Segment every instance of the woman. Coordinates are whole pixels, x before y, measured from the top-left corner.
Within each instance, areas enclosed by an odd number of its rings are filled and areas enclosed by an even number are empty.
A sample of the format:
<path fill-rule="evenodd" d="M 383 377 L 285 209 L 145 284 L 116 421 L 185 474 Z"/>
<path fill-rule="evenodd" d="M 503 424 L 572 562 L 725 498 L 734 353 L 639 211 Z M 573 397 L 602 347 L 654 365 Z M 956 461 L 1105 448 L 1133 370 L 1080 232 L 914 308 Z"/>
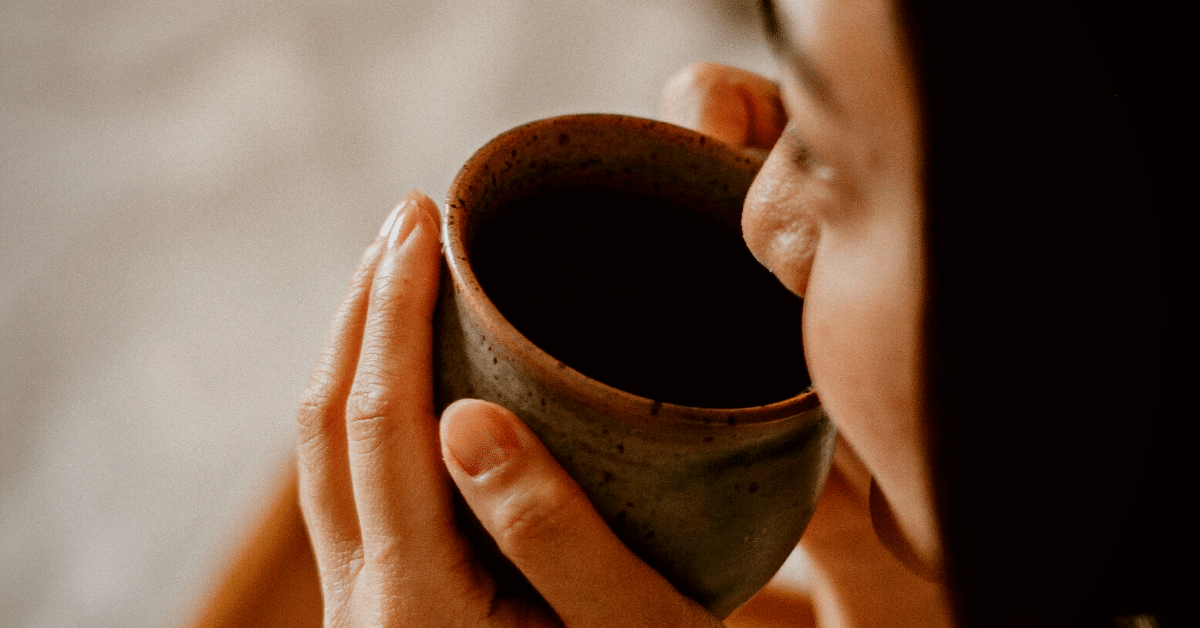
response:
<path fill-rule="evenodd" d="M 936 49 L 959 32 L 937 38 L 925 5 L 895 6 L 888 0 L 780 0 L 764 3 L 765 19 L 783 69 L 780 85 L 731 68 L 701 64 L 683 72 L 665 90 L 665 117 L 734 143 L 773 149 L 746 202 L 742 227 L 751 250 L 789 289 L 804 297 L 805 353 L 814 382 L 842 437 L 831 478 L 802 544 L 814 564 L 813 611 L 819 626 L 899 626 L 1039 622 L 1059 599 L 1116 615 L 1145 612 L 1150 589 L 1129 579 L 1095 578 L 1103 587 L 1080 594 L 1056 576 L 1085 577 L 1089 554 L 1076 528 L 1049 517 L 1067 512 L 1058 495 L 1073 507 L 1090 503 L 1091 491 L 1045 489 L 1045 479 L 1077 466 L 1054 447 L 1079 440 L 1073 427 L 1054 428 L 1020 399 L 1002 399 L 1017 378 L 1038 383 L 1066 349 L 1026 358 L 1045 329 L 1040 319 L 1023 314 L 1032 295 L 1063 305 L 1034 270 L 1046 259 L 1016 259 L 1014 242 L 975 228 L 960 230 L 963 215 L 1016 200 L 1013 190 L 970 186 L 1003 180 L 1011 153 L 978 150 L 1014 127 L 1043 130 L 1014 108 L 982 136 L 961 138 L 957 122 L 968 115 L 945 108 L 988 80 L 979 74 L 953 78 Z M 326 625 L 473 626 L 720 626 L 615 539 L 580 491 L 519 420 L 505 409 L 480 401 L 458 401 L 437 421 L 432 413 L 430 318 L 436 296 L 439 257 L 437 211 L 431 200 L 414 191 L 395 209 L 362 259 L 299 409 L 301 500 L 322 575 Z M 453 482 L 505 552 L 553 607 L 553 613 L 494 596 L 495 586 L 455 527 L 449 491 Z M 1125 475 L 1089 468 L 1116 442 L 1109 438 L 1084 463 L 1085 475 L 1126 483 Z M 1124 573 L 1139 566 L 1139 550 L 1110 554 Z M 967 208 L 946 200 L 964 189 L 984 198 Z M 1068 390 L 1089 378 L 1075 371 L 1056 380 Z M 975 273 L 963 283 L 949 257 L 955 255 Z M 994 295 L 1016 276 L 1024 292 Z M 972 151 L 973 171 L 959 162 L 958 147 Z M 1129 593 L 1114 605 L 1097 602 L 1111 591 Z M 1136 530 L 1087 520 L 1122 534 Z M 962 26 L 998 32 L 995 23 Z M 1036 523 L 1015 513 L 1039 513 Z M 991 304 L 981 316 L 977 298 Z"/>

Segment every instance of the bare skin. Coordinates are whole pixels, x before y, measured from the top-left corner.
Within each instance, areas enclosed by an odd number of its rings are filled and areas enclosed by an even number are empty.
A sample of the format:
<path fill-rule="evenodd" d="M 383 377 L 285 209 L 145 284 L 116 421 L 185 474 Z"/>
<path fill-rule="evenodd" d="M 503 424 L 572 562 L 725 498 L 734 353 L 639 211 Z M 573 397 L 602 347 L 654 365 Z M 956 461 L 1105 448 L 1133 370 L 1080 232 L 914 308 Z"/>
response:
<path fill-rule="evenodd" d="M 432 324 L 440 253 L 435 205 L 422 194 L 412 193 L 403 203 L 365 254 L 335 320 L 299 410 L 301 500 L 320 570 L 327 626 L 715 626 L 721 623 L 681 594 L 619 542 L 574 483 L 522 423 L 507 410 L 486 402 L 464 400 L 446 409 L 439 424 L 432 413 Z M 474 560 L 471 548 L 454 524 L 450 494 L 452 480 L 500 546 L 554 608 L 554 614 L 513 599 L 498 599 L 492 577 Z"/>
<path fill-rule="evenodd" d="M 809 594 L 818 626 L 950 626 L 945 587 L 921 577 L 902 564 L 876 536 L 869 513 L 868 494 L 873 475 L 845 436 L 839 438 L 835 465 L 816 512 L 800 544 L 807 555 L 814 570 Z M 698 129 L 734 144 L 747 137 L 782 137 L 785 132 L 784 121 L 746 112 L 770 110 L 781 98 L 779 86 L 763 77 L 734 68 L 712 64 L 696 64 L 679 73 L 664 89 L 662 112 L 668 121 Z M 821 188 L 823 181 L 812 182 L 792 157 L 794 148 L 786 136 L 775 148 L 748 199 L 743 221 L 744 234 L 753 249 L 778 274 L 792 272 L 797 279 L 783 279 L 784 284 L 802 296 L 813 282 L 814 251 L 792 257 L 790 265 L 762 254 L 763 242 L 774 235 L 773 231 L 789 229 L 789 217 L 814 232 L 810 246 L 817 248 L 831 229 L 825 216 L 814 216 L 806 207 L 831 201 Z M 806 354 L 826 408 L 831 407 L 818 376 L 820 365 L 812 365 L 814 351 L 826 348 L 808 338 L 810 320 L 806 320 Z M 806 299 L 805 317 L 812 318 L 812 309 L 825 305 L 810 293 Z M 752 131 L 738 128 L 738 123 L 754 121 L 760 126 Z M 836 414 L 832 414 L 843 434 L 847 431 Z M 855 356 L 836 355 L 844 363 Z M 908 336 L 914 345 L 916 330 Z"/>
<path fill-rule="evenodd" d="M 440 253 L 435 205 L 416 191 L 398 207 L 364 255 L 334 321 L 299 410 L 301 500 L 320 569 L 327 626 L 633 626 L 718 626 L 722 623 L 682 595 L 618 541 L 568 476 L 515 415 L 494 404 L 466 399 L 449 407 L 438 422 L 432 412 L 432 326 Z M 948 626 L 944 589 L 908 571 L 874 535 L 867 503 L 872 478 L 899 527 L 899 542 L 934 572 L 941 555 L 930 501 L 917 395 L 921 278 L 918 132 L 911 78 L 884 0 L 778 2 L 780 20 L 829 81 L 819 99 L 785 58 L 782 89 L 762 77 L 722 66 L 694 65 L 670 82 L 664 95 L 664 117 L 742 146 L 773 149 L 747 201 L 743 227 L 748 245 L 786 286 L 805 297 L 805 351 L 814 381 L 842 435 L 834 471 L 802 545 L 815 566 L 811 599 L 818 626 Z M 500 546 L 552 606 L 552 612 L 496 596 L 495 584 L 453 522 L 452 482 Z"/>

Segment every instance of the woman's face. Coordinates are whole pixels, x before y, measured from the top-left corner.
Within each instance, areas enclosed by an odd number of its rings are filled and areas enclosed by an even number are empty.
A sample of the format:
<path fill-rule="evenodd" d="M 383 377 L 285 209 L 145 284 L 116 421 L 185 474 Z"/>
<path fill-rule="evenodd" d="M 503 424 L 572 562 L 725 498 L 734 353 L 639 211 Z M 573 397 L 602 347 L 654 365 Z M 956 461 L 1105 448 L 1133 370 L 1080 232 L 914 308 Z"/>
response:
<path fill-rule="evenodd" d="M 872 474 L 909 543 L 921 558 L 935 565 L 940 555 L 923 434 L 920 400 L 920 327 L 923 287 L 922 220 L 920 132 L 913 75 L 890 0 L 776 0 L 769 9 L 779 30 L 778 52 L 783 68 L 781 86 L 789 124 L 749 193 L 743 218 L 744 236 L 752 251 L 788 288 L 805 298 L 803 325 L 805 352 L 813 381 L 831 418 Z"/>

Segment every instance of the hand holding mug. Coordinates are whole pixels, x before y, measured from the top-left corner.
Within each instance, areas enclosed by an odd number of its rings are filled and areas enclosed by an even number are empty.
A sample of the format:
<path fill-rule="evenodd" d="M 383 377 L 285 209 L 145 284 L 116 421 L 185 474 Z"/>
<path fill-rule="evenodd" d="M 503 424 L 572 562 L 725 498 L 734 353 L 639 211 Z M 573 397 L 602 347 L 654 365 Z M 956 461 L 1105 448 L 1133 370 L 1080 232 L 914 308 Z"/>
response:
<path fill-rule="evenodd" d="M 301 499 L 321 574 L 326 626 L 379 625 L 716 626 L 719 621 L 626 547 L 588 498 L 523 421 L 501 406 L 478 400 L 462 400 L 446 406 L 439 423 L 435 414 L 434 321 L 439 282 L 439 230 L 437 209 L 427 196 L 414 192 L 395 210 L 365 254 L 340 307 L 299 410 Z M 541 595 L 548 607 L 508 594 L 460 527 L 461 515 L 455 511 L 455 488 L 501 551 Z M 751 98 L 742 100 L 747 128 L 737 139 L 737 111 L 718 132 L 750 145 L 769 146 L 775 119 L 763 113 L 778 110 L 763 79 L 751 80 Z M 731 88 L 740 95 L 744 86 L 738 79 Z M 711 107 L 700 108 L 700 125 Z M 723 96 L 711 102 L 731 103 Z"/>
<path fill-rule="evenodd" d="M 520 421 L 505 409 L 485 402 L 463 401 L 445 410 L 440 426 L 433 413 L 432 318 L 438 287 L 440 256 L 436 207 L 426 196 L 414 192 L 398 207 L 364 255 L 339 308 L 299 410 L 301 501 L 319 565 L 327 626 L 716 626 L 720 622 L 682 595 L 617 541 L 575 484 Z M 483 569 L 455 522 L 452 494 L 453 482 L 503 550 L 539 590 L 554 611 L 519 600 L 497 598 L 495 578 Z"/>

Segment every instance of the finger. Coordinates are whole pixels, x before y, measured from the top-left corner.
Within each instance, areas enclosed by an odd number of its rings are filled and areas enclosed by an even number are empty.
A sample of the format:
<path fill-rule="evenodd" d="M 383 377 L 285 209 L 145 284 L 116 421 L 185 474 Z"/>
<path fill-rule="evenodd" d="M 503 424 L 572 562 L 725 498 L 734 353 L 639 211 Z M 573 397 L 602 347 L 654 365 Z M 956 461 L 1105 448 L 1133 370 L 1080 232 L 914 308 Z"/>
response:
<path fill-rule="evenodd" d="M 448 482 L 441 464 L 432 404 L 432 317 L 437 295 L 440 259 L 436 208 L 425 195 L 415 192 L 409 196 L 387 239 L 387 249 L 377 265 L 371 292 L 355 379 L 346 408 L 346 422 L 354 497 L 362 533 L 365 560 L 374 563 L 429 559 L 428 549 L 445 546 L 438 538 L 455 532 Z"/>
<path fill-rule="evenodd" d="M 778 86 L 773 82 L 761 76 L 738 68 L 710 63 L 698 63 L 684 69 L 669 80 L 663 90 L 661 107 L 663 119 L 674 124 L 694 129 L 734 145 L 769 150 L 781 134 L 787 121 Z"/>
<path fill-rule="evenodd" d="M 520 569 L 569 627 L 604 626 L 720 626 L 720 622 L 691 600 L 678 593 L 669 582 L 625 547 L 590 504 L 583 492 L 554 459 L 531 431 L 513 414 L 497 405 L 477 400 L 460 400 L 446 409 L 440 422 L 445 464 L 470 507 L 506 555 Z"/>
<path fill-rule="evenodd" d="M 330 327 L 315 368 L 298 407 L 300 500 L 315 552 L 322 569 L 346 564 L 345 555 L 354 552 L 359 545 L 359 527 L 352 496 L 344 420 L 345 405 L 352 383 L 360 348 L 370 289 L 376 265 L 385 248 L 384 236 L 399 211 L 399 206 L 390 213 L 381 233 L 364 253 Z"/>

